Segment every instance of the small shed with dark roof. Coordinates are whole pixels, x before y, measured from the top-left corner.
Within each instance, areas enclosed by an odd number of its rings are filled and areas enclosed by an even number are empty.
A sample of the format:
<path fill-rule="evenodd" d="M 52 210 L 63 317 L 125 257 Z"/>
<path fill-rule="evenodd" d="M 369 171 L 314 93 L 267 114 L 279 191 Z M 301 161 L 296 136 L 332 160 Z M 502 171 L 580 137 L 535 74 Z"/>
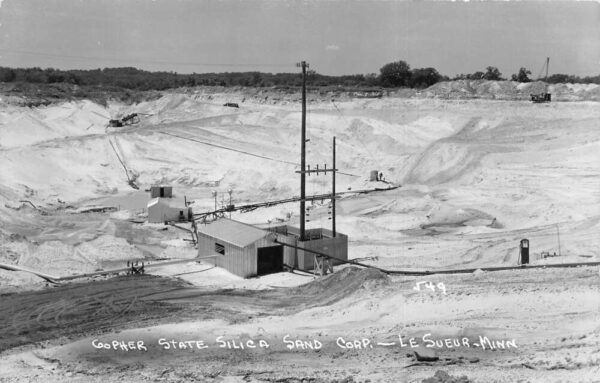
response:
<path fill-rule="evenodd" d="M 245 278 L 260 275 L 283 271 L 283 247 L 274 242 L 276 235 L 265 230 L 238 221 L 222 218 L 214 222 L 197 225 L 198 243 L 198 256 L 218 255 L 211 261 L 217 266 L 225 269 L 234 274 Z"/>

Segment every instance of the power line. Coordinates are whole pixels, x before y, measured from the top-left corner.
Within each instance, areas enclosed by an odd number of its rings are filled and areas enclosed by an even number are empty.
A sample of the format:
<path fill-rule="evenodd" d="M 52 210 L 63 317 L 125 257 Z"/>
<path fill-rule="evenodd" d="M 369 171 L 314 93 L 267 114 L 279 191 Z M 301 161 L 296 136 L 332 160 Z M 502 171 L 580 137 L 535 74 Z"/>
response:
<path fill-rule="evenodd" d="M 331 102 L 344 121 L 345 121 L 349 128 L 350 126 L 351 128 L 351 124 L 340 110 L 332 98 Z M 371 159 L 372 161 L 377 162 L 374 158 L 373 154 L 371 152 L 367 147 L 363 141 L 362 139 L 358 139 L 359 142 L 365 150 Z"/>
<path fill-rule="evenodd" d="M 292 165 L 297 166 L 298 164 L 288 161 L 278 159 L 257 154 L 248 152 L 241 150 L 216 144 L 211 143 L 203 141 L 188 137 L 181 136 L 174 134 L 161 131 L 160 133 L 183 139 L 189 140 L 195 142 L 219 148 L 244 154 L 260 158 L 278 162 Z"/>
<path fill-rule="evenodd" d="M 168 133 L 163 131 L 159 131 L 159 133 L 195 142 L 222 149 L 227 150 L 260 158 L 268 160 L 287 164 L 297 166 L 300 164 L 293 162 L 279 159 L 266 156 L 245 151 L 212 143 L 203 141 L 189 137 L 182 136 L 171 133 Z M 336 173 L 348 176 L 357 177 L 361 176 L 349 173 L 339 172 Z"/>

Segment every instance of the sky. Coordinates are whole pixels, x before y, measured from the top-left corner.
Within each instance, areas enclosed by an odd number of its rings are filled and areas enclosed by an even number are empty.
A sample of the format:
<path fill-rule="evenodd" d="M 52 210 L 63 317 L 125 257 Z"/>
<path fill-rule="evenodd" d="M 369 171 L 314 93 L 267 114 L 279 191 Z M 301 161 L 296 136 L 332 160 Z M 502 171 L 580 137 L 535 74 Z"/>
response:
<path fill-rule="evenodd" d="M 404 60 L 413 68 L 431 67 L 448 76 L 485 70 L 486 66 L 496 66 L 506 78 L 525 66 L 536 78 L 542 71 L 546 57 L 550 57 L 550 73 L 562 73 L 584 76 L 600 74 L 600 2 L 584 1 L 481 1 L 477 2 L 362 0 L 280 0 L 0 0 L 0 66 L 72 69 L 91 69 L 109 67 L 136 67 L 144 70 L 189 73 L 252 71 L 273 72 L 297 72 L 296 63 L 305 59 L 317 73 L 332 75 L 378 73 L 381 67 L 389 62 Z"/>

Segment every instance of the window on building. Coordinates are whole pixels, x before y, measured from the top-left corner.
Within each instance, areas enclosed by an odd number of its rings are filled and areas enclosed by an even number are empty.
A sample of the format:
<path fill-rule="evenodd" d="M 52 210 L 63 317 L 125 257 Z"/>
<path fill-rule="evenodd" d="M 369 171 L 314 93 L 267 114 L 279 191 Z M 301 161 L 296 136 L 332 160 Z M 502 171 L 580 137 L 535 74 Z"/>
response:
<path fill-rule="evenodd" d="M 223 255 L 225 254 L 225 250 L 224 246 L 218 243 L 215 243 L 215 252 L 216 252 Z"/>

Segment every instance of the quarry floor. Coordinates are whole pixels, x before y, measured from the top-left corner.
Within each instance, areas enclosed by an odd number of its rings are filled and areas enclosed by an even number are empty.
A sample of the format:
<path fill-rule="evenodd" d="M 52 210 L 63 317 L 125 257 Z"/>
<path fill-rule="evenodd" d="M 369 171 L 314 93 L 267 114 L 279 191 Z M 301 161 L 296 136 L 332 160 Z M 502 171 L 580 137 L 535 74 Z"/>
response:
<path fill-rule="evenodd" d="M 155 268 L 143 277 L 101 277 L 53 285 L 27 273 L 0 270 L 0 382 L 200 381 L 215 382 L 278 381 L 282 382 L 323 381 L 420 382 L 440 370 L 478 382 L 595 382 L 600 373 L 600 268 L 539 269 L 418 277 L 388 277 L 372 270 L 338 267 L 331 277 L 316 279 L 301 273 L 281 273 L 245 280 L 192 259 L 197 255 L 187 232 L 159 224 L 144 223 L 145 189 L 154 183 L 173 184 L 177 199 L 187 198 L 196 213 L 214 208 L 213 190 L 225 196 L 231 187 L 235 204 L 255 203 L 297 195 L 297 161 L 300 115 L 295 97 L 251 97 L 243 93 L 175 93 L 135 105 L 112 103 L 105 107 L 86 101 L 32 108 L 1 104 L 0 126 L 0 261 L 63 276 L 121 267 L 128 261 L 191 260 L 181 264 Z M 533 104 L 525 101 L 394 98 L 329 100 L 326 96 L 309 101 L 309 157 L 312 163 L 329 163 L 332 135 L 337 137 L 338 168 L 351 175 L 338 177 L 338 191 L 383 187 L 383 183 L 366 181 L 371 170 L 378 169 L 399 189 L 368 194 L 346 195 L 337 201 L 338 230 L 349 236 L 349 258 L 387 269 L 433 269 L 517 265 L 520 239 L 530 239 L 532 264 L 600 261 L 600 107 L 592 101 Z M 297 204 L 287 204 L 235 214 L 231 218 L 258 224 L 298 223 Z M 147 113 L 141 124 L 120 130 L 106 130 L 107 119 L 132 112 Z M 327 201 L 310 205 L 311 226 L 329 227 Z M 443 346 L 434 347 L 438 361 L 416 361 L 413 351 L 429 353 L 422 337 L 427 334 Z M 308 194 L 328 192 L 329 180 L 309 176 Z M 482 349 L 480 337 L 518 347 Z M 146 349 L 123 351 L 119 342 L 142 342 Z M 287 349 L 284 336 L 302 341 L 305 349 Z M 362 345 L 365 349 L 339 347 L 338 337 Z M 125 172 L 136 180 L 141 190 L 130 189 Z M 111 346 L 116 340 L 118 350 L 93 347 L 99 342 Z M 239 151 L 282 160 L 267 162 Z M 245 342 L 245 349 L 229 348 L 234 340 Z M 169 340 L 176 340 L 177 351 L 163 347 Z M 239 102 L 240 109 L 222 107 L 225 102 Z M 542 258 L 541 252 L 557 253 L 561 256 Z M 211 145 L 228 146 L 238 151 L 224 151 Z M 162 133 L 200 140 L 202 144 Z M 196 348 L 180 349 L 178 341 Z M 88 211 L 108 207 L 116 211 Z"/>
<path fill-rule="evenodd" d="M 2 312 L 0 378 L 2 382 L 198 381 L 217 382 L 278 381 L 332 381 L 419 382 L 441 369 L 453 376 L 467 375 L 471 381 L 495 381 L 502 382 L 595 381 L 600 367 L 600 277 L 598 268 L 543 269 L 435 276 L 424 278 L 387 276 L 377 271 L 349 267 L 329 276 L 295 287 L 266 290 L 219 289 L 198 287 L 177 279 L 153 276 L 122 277 L 89 282 L 71 283 L 47 289 L 3 296 L 3 305 L 9 309 Z M 513 341 L 512 346 L 476 346 L 482 336 L 492 341 Z M 445 284 L 445 291 L 414 288 L 419 281 Z M 413 351 L 427 355 L 431 352 L 440 359 L 430 362 L 418 362 Z M 290 341 L 303 340 L 302 345 L 289 349 Z M 431 349 L 425 339 L 441 341 Z"/>

